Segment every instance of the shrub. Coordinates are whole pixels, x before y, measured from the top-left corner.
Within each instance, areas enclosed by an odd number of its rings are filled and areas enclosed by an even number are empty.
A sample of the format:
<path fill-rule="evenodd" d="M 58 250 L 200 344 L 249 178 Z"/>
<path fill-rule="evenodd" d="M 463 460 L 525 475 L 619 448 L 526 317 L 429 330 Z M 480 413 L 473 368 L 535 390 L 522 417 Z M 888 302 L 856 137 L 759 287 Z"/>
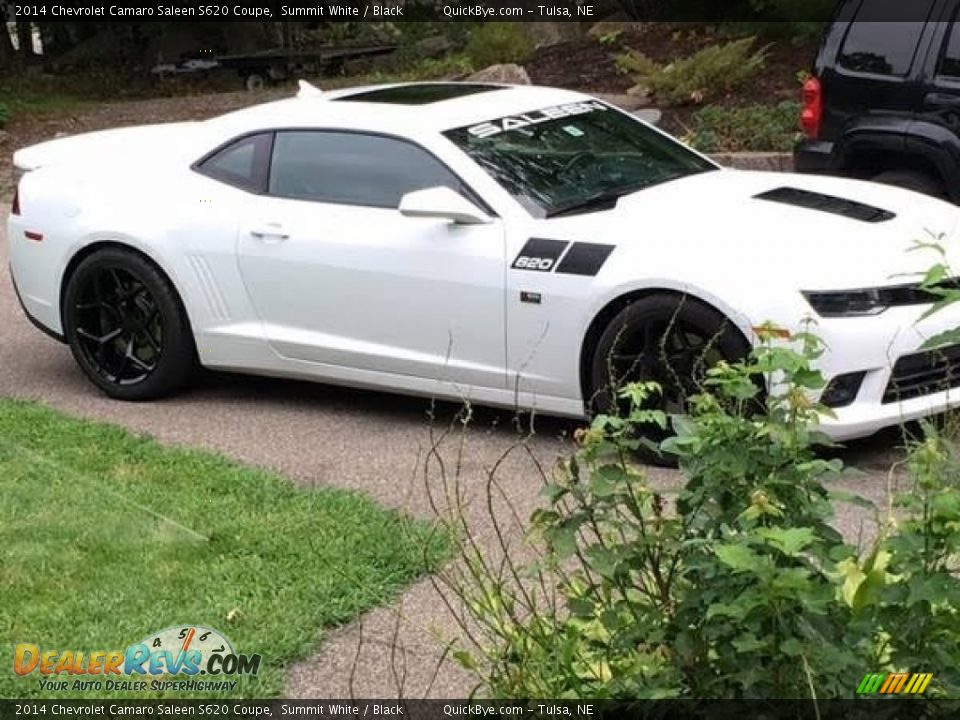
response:
<path fill-rule="evenodd" d="M 774 106 L 756 105 L 729 108 L 717 106 L 708 106 L 698 111 L 693 117 L 693 128 L 685 140 L 702 152 L 790 151 L 798 139 L 798 120 L 801 104 L 795 101 L 784 101 Z"/>
<path fill-rule="evenodd" d="M 614 56 L 614 63 L 617 72 L 622 75 L 630 75 L 636 77 L 648 77 L 660 71 L 660 66 L 644 54 L 633 49 L 629 49 Z"/>
<path fill-rule="evenodd" d="M 9 120 L 10 114 L 8 106 L 4 103 L 0 103 L 0 130 L 4 127 Z"/>
<path fill-rule="evenodd" d="M 632 73 L 636 82 L 647 86 L 659 101 L 669 105 L 698 104 L 720 96 L 738 87 L 755 75 L 765 66 L 766 48 L 752 51 L 754 38 L 749 37 L 720 45 L 709 46 L 691 56 L 677 60 L 665 66 L 661 66 L 636 51 L 629 51 L 618 58 L 617 66 Z"/>
<path fill-rule="evenodd" d="M 490 65 L 504 63 L 513 63 L 522 64 L 531 58 L 535 49 L 533 41 L 518 23 L 502 22 L 491 22 L 477 26 L 472 32 L 466 46 L 465 53 L 475 68 L 483 68 Z"/>
<path fill-rule="evenodd" d="M 809 399 L 825 382 L 811 366 L 823 345 L 809 332 L 796 335 L 790 348 L 777 339 L 777 329 L 765 328 L 758 347 L 745 362 L 710 369 L 703 391 L 692 399 L 691 416 L 672 420 L 676 434 L 663 447 L 678 455 L 685 485 L 674 499 L 655 489 L 631 459 L 638 424 L 667 425 L 667 416 L 646 406 L 657 386 L 643 383 L 622 390 L 631 410 L 623 416 L 599 416 L 579 437 L 580 448 L 543 490 L 548 504 L 534 513 L 531 523 L 543 543 L 541 559 L 533 563 L 487 562 L 471 545 L 465 549 L 463 582 L 455 588 L 470 614 L 474 647 L 454 655 L 480 678 L 484 691 L 495 697 L 611 698 L 707 698 L 852 697 L 863 673 L 897 669 L 937 673 L 926 695 L 951 695 L 960 690 L 960 586 L 954 562 L 960 549 L 960 504 L 954 451 L 927 425 L 927 437 L 912 448 L 908 468 L 915 487 L 895 499 L 901 518 L 882 521 L 879 539 L 863 556 L 831 527 L 832 503 L 845 498 L 825 486 L 843 471 L 842 462 L 818 456 L 820 408 Z M 761 392 L 759 378 L 768 380 L 769 393 Z"/>

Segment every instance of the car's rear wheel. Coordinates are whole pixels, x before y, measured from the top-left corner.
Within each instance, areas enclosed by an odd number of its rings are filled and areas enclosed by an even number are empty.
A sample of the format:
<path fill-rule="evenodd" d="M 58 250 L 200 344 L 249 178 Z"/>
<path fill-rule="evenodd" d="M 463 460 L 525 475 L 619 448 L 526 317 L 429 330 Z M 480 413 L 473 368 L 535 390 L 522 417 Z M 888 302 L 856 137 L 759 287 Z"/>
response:
<path fill-rule="evenodd" d="M 924 172 L 911 170 L 894 170 L 881 173 L 872 179 L 876 182 L 886 184 L 910 190 L 935 197 L 941 198 L 945 197 L 945 188 L 940 180 Z"/>
<path fill-rule="evenodd" d="M 76 360 L 88 377 L 110 397 L 127 400 L 146 400 L 168 395 L 186 384 L 194 368 L 195 350 L 192 334 L 182 303 L 168 280 L 150 261 L 136 253 L 118 248 L 107 248 L 95 252 L 81 261 L 68 280 L 63 299 L 64 333 Z"/>
<path fill-rule="evenodd" d="M 656 381 L 662 388 L 662 394 L 650 398 L 650 405 L 669 414 L 687 413 L 689 397 L 701 390 L 706 371 L 720 361 L 734 362 L 743 359 L 750 350 L 749 344 L 737 327 L 716 310 L 696 300 L 683 296 L 663 293 L 643 297 L 627 305 L 609 323 L 597 342 L 592 358 L 590 406 L 595 413 L 626 410 L 624 401 L 618 397 L 618 390 L 631 382 Z M 643 449 L 640 454 L 644 460 L 657 464 L 674 465 L 675 458 Z M 640 428 L 643 436 L 655 445 L 669 434 L 654 426 Z"/>

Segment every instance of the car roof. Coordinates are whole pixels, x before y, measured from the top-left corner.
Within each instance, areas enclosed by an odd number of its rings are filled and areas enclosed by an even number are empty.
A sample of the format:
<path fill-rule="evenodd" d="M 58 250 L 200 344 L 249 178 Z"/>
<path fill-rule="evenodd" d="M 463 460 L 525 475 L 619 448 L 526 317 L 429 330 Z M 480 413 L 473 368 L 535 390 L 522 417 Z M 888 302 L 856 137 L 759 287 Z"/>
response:
<path fill-rule="evenodd" d="M 313 89 L 296 97 L 254 106 L 206 121 L 212 129 L 241 133 L 261 129 L 291 127 L 334 127 L 406 135 L 443 131 L 560 104 L 582 101 L 588 97 L 572 91 L 547 87 L 445 82 L 441 83 L 404 83 L 368 86 L 325 92 Z"/>

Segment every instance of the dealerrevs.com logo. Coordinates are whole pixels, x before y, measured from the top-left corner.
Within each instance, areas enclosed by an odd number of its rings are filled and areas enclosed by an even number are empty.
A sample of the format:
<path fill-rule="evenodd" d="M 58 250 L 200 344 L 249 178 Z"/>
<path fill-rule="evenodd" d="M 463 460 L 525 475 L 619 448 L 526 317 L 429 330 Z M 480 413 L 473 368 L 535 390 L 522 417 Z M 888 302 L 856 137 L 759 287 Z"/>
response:
<path fill-rule="evenodd" d="M 13 668 L 15 675 L 37 677 L 42 690 L 55 691 L 233 690 L 238 682 L 227 678 L 238 676 L 254 676 L 258 673 L 261 660 L 260 654 L 238 654 L 229 639 L 216 630 L 201 626 L 184 625 L 171 627 L 152 634 L 122 650 L 101 650 L 91 651 L 51 649 L 32 643 L 20 643 L 15 646 Z"/>

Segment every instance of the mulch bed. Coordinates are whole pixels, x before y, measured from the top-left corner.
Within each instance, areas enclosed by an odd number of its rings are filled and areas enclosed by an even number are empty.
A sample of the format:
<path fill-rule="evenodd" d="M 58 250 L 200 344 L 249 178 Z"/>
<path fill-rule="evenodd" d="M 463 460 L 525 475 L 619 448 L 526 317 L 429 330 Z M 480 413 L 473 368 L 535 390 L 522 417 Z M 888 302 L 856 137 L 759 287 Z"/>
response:
<path fill-rule="evenodd" d="M 616 45 L 606 46 L 587 36 L 577 40 L 541 49 L 526 66 L 533 83 L 576 90 L 609 93 L 623 93 L 635 83 L 627 76 L 617 74 L 613 56 L 628 49 L 636 49 L 662 65 L 714 44 L 726 42 L 732 39 L 702 25 L 669 25 L 661 23 L 633 24 L 618 37 Z M 799 98 L 798 72 L 812 69 L 818 42 L 812 40 L 797 44 L 789 40 L 779 40 L 769 43 L 765 70 L 741 89 L 714 100 L 713 104 L 724 106 L 739 106 L 753 104 L 771 104 Z M 689 130 L 692 116 L 700 107 L 691 105 L 663 109 L 662 127 L 673 134 L 683 135 Z"/>

